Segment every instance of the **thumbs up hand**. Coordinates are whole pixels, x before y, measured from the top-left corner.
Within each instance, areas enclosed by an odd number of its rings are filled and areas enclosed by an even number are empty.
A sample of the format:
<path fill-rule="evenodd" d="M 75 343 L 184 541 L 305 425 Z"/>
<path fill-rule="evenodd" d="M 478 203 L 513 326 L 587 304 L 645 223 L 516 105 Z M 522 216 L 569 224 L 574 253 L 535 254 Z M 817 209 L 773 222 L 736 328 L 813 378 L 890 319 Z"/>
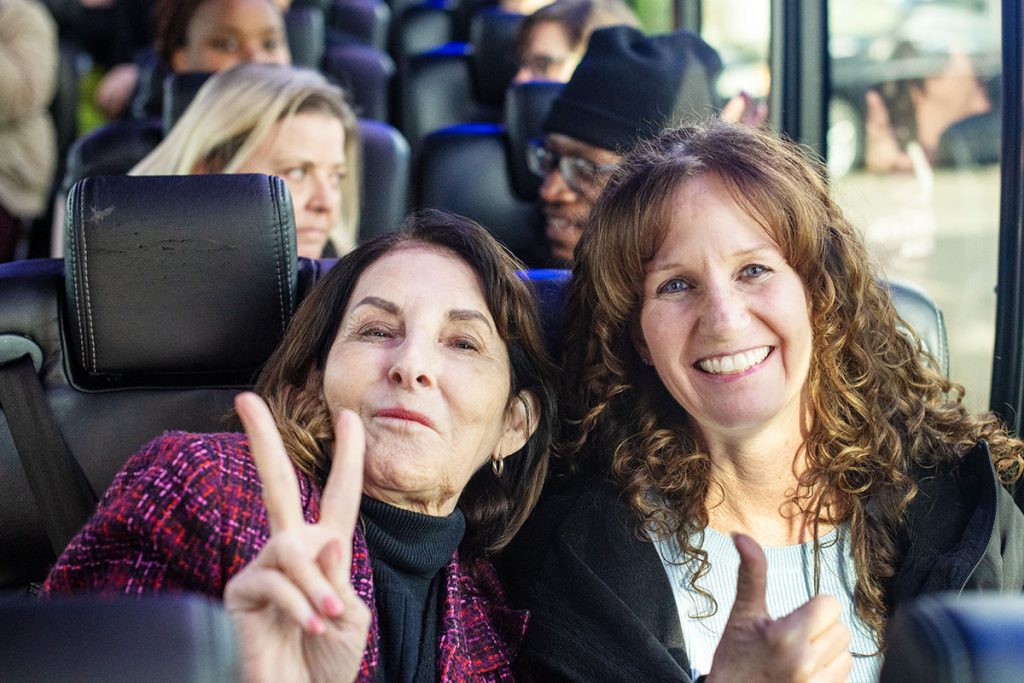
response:
<path fill-rule="evenodd" d="M 762 548 L 749 536 L 736 534 L 733 539 L 741 560 L 738 572 L 736 599 L 713 659 L 712 667 L 705 680 L 709 683 L 777 683 L 781 682 L 824 683 L 847 681 L 852 665 L 852 658 L 849 651 L 850 631 L 840 620 L 841 606 L 834 597 L 826 595 L 816 596 L 787 616 L 773 621 L 766 609 L 766 584 L 767 562 Z"/>

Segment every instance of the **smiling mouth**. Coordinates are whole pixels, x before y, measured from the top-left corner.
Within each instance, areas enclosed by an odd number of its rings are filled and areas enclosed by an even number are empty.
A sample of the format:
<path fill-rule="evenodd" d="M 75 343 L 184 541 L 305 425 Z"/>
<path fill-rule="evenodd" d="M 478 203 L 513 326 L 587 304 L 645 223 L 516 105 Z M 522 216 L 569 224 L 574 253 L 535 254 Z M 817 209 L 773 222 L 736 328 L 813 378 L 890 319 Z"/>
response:
<path fill-rule="evenodd" d="M 390 418 L 419 423 L 429 428 L 433 428 L 431 422 L 425 415 L 412 411 L 400 408 L 381 409 L 375 413 L 376 417 Z"/>
<path fill-rule="evenodd" d="M 718 356 L 699 360 L 694 365 L 697 369 L 710 374 L 721 375 L 741 373 L 763 362 L 773 349 L 769 346 L 760 347 L 730 355 Z"/>

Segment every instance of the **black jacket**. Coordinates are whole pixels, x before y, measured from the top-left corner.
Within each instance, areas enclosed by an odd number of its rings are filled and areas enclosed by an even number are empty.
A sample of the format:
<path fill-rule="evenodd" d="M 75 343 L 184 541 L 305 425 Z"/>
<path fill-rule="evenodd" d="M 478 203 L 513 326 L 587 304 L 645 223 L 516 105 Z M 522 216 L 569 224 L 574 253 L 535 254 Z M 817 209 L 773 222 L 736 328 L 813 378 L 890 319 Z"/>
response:
<path fill-rule="evenodd" d="M 544 500 L 505 554 L 504 577 L 513 603 L 532 612 L 523 651 L 538 681 L 691 681 L 673 592 L 655 547 L 638 532 L 636 519 L 615 485 L 594 479 Z M 982 589 L 1018 592 L 1024 590 L 1024 517 L 996 478 L 986 442 L 978 442 L 953 469 L 919 479 L 920 492 L 908 510 L 908 522 L 898 540 L 902 558 L 896 575 L 886 584 L 889 609 L 920 593 Z"/>

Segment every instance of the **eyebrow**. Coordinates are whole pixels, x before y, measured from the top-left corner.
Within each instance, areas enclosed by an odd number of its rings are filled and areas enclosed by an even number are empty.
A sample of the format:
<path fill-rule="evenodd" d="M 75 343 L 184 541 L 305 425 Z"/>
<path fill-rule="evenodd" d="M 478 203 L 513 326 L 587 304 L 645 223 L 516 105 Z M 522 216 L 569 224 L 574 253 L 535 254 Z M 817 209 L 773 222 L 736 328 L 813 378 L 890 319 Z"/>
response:
<path fill-rule="evenodd" d="M 477 310 L 469 309 L 450 309 L 447 316 L 449 321 L 475 321 L 483 323 L 488 329 L 493 331 L 493 326 L 489 318 Z M 394 315 L 399 314 L 399 307 L 394 303 L 380 297 L 374 296 L 367 296 L 362 299 L 352 307 L 352 312 L 364 305 L 372 306 Z"/>
<path fill-rule="evenodd" d="M 735 252 L 730 257 L 736 260 L 742 260 L 755 257 L 766 252 L 776 252 L 785 260 L 779 249 L 769 242 L 755 247 Z M 673 261 L 660 264 L 653 260 L 648 263 L 648 266 L 645 272 L 649 274 L 683 267 L 683 264 Z"/>

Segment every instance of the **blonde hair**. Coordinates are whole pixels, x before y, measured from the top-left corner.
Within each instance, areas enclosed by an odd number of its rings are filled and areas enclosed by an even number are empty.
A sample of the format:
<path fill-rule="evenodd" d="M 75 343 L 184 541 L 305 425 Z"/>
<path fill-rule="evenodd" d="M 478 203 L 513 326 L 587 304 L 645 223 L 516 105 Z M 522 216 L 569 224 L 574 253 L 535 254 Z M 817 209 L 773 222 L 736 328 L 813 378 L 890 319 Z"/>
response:
<path fill-rule="evenodd" d="M 1004 484 L 1019 481 L 1024 463 L 1024 443 L 1010 435 L 995 415 L 970 416 L 961 403 L 962 387 L 946 379 L 899 316 L 873 268 L 863 240 L 830 196 L 822 168 L 809 162 L 797 146 L 746 126 L 719 123 L 675 129 L 639 146 L 623 161 L 593 210 L 579 246 L 567 310 L 566 368 L 570 418 L 575 418 L 566 457 L 614 477 L 644 527 L 677 540 L 686 555 L 701 563 L 691 587 L 708 571 L 707 554 L 690 540 L 708 525 L 706 501 L 713 492 L 710 464 L 684 411 L 640 357 L 629 334 L 642 304 L 642 275 L 666 236 L 678 189 L 694 178 L 711 173 L 722 179 L 741 208 L 758 221 L 799 275 L 809 297 L 814 349 L 806 387 L 814 418 L 805 442 L 808 469 L 801 477 L 794 501 L 816 523 L 849 520 L 857 575 L 855 605 L 859 616 L 882 638 L 887 614 L 883 582 L 899 565 L 898 538 L 921 471 L 954 463 L 980 439 L 987 439 L 996 470 Z"/>
<path fill-rule="evenodd" d="M 130 171 L 129 175 L 191 175 L 201 168 L 207 172 L 234 173 L 264 141 L 278 122 L 300 113 L 317 112 L 336 118 L 342 123 L 347 171 L 341 185 L 342 205 L 338 223 L 330 230 L 329 237 L 339 254 L 353 249 L 358 237 L 361 148 L 357 119 L 347 103 L 344 91 L 328 82 L 322 75 L 309 69 L 269 64 L 242 64 L 212 75 L 199 90 L 191 103 L 165 139 Z"/>

